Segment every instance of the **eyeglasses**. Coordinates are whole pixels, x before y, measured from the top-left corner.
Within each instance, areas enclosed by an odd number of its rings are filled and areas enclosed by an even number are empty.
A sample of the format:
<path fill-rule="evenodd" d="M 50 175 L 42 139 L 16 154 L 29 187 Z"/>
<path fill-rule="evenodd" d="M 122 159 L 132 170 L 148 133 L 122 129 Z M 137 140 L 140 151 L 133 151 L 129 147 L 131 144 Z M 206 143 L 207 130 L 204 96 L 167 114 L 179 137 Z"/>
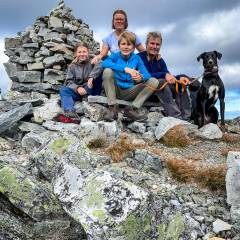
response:
<path fill-rule="evenodd" d="M 114 21 L 118 21 L 123 22 L 126 20 L 123 18 L 114 18 Z"/>

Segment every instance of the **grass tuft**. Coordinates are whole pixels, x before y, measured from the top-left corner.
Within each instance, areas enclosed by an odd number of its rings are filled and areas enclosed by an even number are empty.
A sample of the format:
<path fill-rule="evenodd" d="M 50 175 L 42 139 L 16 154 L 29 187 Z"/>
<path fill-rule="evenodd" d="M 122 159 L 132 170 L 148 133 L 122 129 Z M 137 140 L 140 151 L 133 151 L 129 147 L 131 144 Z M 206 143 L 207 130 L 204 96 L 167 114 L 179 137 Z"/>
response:
<path fill-rule="evenodd" d="M 235 143 L 240 142 L 240 135 L 236 134 L 232 134 L 226 133 L 223 135 L 223 140 L 228 143 Z"/>

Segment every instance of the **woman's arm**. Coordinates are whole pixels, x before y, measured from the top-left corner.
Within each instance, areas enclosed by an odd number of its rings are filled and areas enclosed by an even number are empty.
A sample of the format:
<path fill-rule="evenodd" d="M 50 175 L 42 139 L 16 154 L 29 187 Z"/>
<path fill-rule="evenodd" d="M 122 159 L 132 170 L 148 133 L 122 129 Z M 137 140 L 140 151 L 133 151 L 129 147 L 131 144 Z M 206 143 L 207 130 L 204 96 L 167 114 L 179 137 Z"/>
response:
<path fill-rule="evenodd" d="M 107 56 L 109 49 L 108 45 L 107 45 L 103 43 L 102 48 L 100 54 L 96 56 L 92 59 L 91 64 L 95 64 L 100 60 L 106 56 Z"/>
<path fill-rule="evenodd" d="M 144 48 L 143 44 L 140 44 L 136 46 L 136 49 L 139 51 L 137 52 L 141 52 L 145 51 L 145 46 Z"/>

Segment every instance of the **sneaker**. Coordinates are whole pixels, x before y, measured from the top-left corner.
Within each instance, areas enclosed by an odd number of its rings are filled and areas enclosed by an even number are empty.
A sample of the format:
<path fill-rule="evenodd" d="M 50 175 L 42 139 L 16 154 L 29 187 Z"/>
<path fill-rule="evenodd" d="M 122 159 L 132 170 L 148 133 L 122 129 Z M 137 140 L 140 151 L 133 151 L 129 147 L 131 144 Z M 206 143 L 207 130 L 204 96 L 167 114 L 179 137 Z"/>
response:
<path fill-rule="evenodd" d="M 75 119 L 80 120 L 80 118 L 78 114 L 74 111 L 70 111 L 68 112 L 64 112 L 64 114 L 63 114 L 65 117 Z"/>
<path fill-rule="evenodd" d="M 107 111 L 105 113 L 104 111 L 103 118 L 105 121 L 111 121 L 109 122 L 116 120 L 117 120 L 118 116 L 118 110 L 117 105 L 109 105 L 109 107 Z"/>
<path fill-rule="evenodd" d="M 123 116 L 133 121 L 143 121 L 147 120 L 147 117 L 145 115 L 141 114 L 139 114 L 135 109 L 134 111 L 133 107 L 125 107 L 124 114 Z"/>
<path fill-rule="evenodd" d="M 59 116 L 58 114 L 57 120 L 60 122 L 67 123 L 71 123 L 80 124 L 80 120 L 68 117 L 66 115 L 62 114 L 60 114 Z"/>

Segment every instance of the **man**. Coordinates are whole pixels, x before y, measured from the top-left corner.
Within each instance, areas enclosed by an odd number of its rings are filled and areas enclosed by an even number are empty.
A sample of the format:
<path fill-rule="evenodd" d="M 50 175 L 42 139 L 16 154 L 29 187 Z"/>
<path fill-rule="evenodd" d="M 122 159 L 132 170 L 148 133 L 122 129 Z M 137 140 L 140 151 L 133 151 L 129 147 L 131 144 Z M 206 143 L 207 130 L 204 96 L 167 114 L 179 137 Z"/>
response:
<path fill-rule="evenodd" d="M 157 32 L 149 32 L 147 36 L 146 45 L 146 51 L 137 54 L 141 57 L 144 64 L 151 76 L 159 80 L 159 85 L 156 93 L 160 99 L 162 103 L 164 110 L 165 115 L 185 120 L 189 120 L 191 116 L 191 101 L 189 96 L 189 92 L 186 86 L 190 83 L 190 80 L 184 75 L 173 76 L 168 70 L 167 66 L 160 54 L 160 50 L 162 43 L 162 38 L 161 33 Z"/>

